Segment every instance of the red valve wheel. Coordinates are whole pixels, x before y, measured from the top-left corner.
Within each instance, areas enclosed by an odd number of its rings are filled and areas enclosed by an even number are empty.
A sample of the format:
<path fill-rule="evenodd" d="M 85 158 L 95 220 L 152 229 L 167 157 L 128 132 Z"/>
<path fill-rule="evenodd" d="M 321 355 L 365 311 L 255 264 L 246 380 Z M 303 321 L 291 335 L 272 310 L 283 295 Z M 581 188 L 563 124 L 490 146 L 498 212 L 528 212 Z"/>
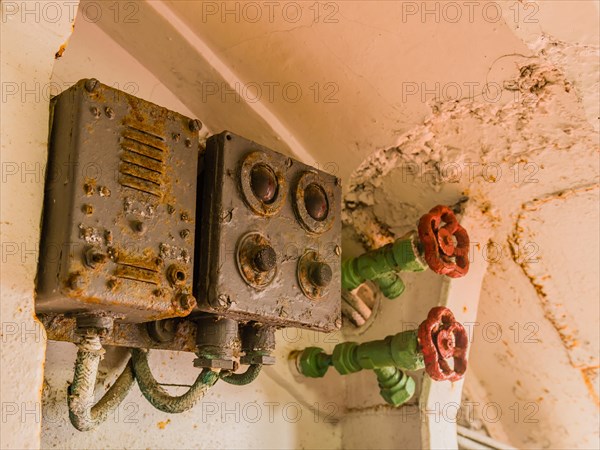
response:
<path fill-rule="evenodd" d="M 463 377 L 467 367 L 468 336 L 462 324 L 456 321 L 454 315 L 447 307 L 436 307 L 431 309 L 426 320 L 422 322 L 418 329 L 418 340 L 424 357 L 425 369 L 431 378 L 437 381 L 449 380 L 453 382 L 459 380 Z M 448 362 L 448 358 L 453 358 L 453 367 L 451 368 Z"/>
<path fill-rule="evenodd" d="M 424 250 L 424 257 L 428 265 L 434 272 L 454 278 L 458 278 L 467 274 L 469 267 L 468 255 L 470 242 L 466 230 L 459 224 L 452 210 L 448 206 L 438 205 L 432 209 L 420 219 L 418 227 L 419 238 Z M 443 221 L 444 225 L 440 226 Z"/>

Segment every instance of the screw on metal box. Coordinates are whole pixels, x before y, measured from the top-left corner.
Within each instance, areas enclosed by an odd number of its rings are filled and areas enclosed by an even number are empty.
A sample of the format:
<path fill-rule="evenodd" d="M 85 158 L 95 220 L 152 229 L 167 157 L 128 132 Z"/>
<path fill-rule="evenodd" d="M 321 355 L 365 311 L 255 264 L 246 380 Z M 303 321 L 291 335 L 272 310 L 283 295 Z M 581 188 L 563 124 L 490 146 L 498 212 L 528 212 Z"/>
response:
<path fill-rule="evenodd" d="M 243 279 L 250 285 L 258 289 L 262 289 L 272 282 L 277 272 L 277 256 L 268 238 L 257 232 L 250 232 L 243 236 L 240 240 L 237 247 L 236 258 L 239 271 Z"/>

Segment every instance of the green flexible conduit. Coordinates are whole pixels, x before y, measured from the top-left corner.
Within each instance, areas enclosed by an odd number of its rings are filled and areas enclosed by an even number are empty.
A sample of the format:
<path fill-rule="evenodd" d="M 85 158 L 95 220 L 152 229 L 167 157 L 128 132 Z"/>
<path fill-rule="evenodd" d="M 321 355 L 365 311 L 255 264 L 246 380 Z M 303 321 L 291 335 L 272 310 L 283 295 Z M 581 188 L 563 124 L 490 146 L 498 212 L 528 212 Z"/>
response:
<path fill-rule="evenodd" d="M 78 345 L 78 349 L 73 381 L 69 387 L 67 397 L 70 421 L 78 431 L 90 431 L 106 420 L 108 414 L 118 406 L 127 395 L 134 381 L 134 376 L 131 361 L 127 363 L 126 367 L 112 386 L 93 407 L 94 397 L 94 390 L 100 361 L 104 352 L 98 334 L 84 336 Z"/>
<path fill-rule="evenodd" d="M 132 354 L 133 368 L 138 385 L 144 396 L 153 406 L 161 411 L 169 413 L 180 413 L 191 409 L 196 403 L 202 399 L 210 387 L 214 385 L 219 378 L 217 373 L 209 369 L 204 369 L 197 378 L 194 383 L 186 393 L 180 396 L 172 396 L 161 387 L 152 374 L 148 364 L 148 351 L 137 349 L 132 349 Z"/>
<path fill-rule="evenodd" d="M 250 383 L 256 379 L 261 371 L 262 367 L 262 364 L 251 364 L 244 373 L 238 374 L 230 372 L 222 372 L 219 376 L 223 381 L 233 385 L 246 385 Z"/>

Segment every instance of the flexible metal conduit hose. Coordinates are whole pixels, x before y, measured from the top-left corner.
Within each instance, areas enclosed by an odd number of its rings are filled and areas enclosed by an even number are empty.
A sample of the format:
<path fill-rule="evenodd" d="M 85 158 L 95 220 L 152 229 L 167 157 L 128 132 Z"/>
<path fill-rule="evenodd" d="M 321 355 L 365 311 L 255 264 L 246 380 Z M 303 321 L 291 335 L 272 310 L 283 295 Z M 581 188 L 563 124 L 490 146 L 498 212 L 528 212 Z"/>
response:
<path fill-rule="evenodd" d="M 233 385 L 246 385 L 250 383 L 256 379 L 261 371 L 262 367 L 262 364 L 251 364 L 244 373 L 238 374 L 230 372 L 222 372 L 218 375 L 223 381 Z"/>
<path fill-rule="evenodd" d="M 130 359 L 125 368 L 115 382 L 99 401 L 94 406 L 94 389 L 97 377 L 99 364 L 104 352 L 98 334 L 84 335 L 78 345 L 78 349 L 73 381 L 69 387 L 67 398 L 70 421 L 78 431 L 87 431 L 93 429 L 106 420 L 108 414 L 118 406 L 126 396 L 134 382 L 134 375 Z"/>
<path fill-rule="evenodd" d="M 180 396 L 172 396 L 161 387 L 152 374 L 148 364 L 148 351 L 140 349 L 132 349 L 132 356 L 133 368 L 138 385 L 144 396 L 153 406 L 161 411 L 169 413 L 180 413 L 191 409 L 219 379 L 219 375 L 215 372 L 209 369 L 204 369 L 197 378 L 194 383 L 186 393 Z"/>

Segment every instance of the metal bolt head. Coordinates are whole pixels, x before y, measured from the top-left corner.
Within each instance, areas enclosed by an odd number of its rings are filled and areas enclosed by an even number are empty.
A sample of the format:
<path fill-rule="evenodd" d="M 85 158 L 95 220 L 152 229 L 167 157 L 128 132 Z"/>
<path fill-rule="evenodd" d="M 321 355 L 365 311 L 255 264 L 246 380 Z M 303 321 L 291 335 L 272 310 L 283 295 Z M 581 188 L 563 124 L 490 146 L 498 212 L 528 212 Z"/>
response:
<path fill-rule="evenodd" d="M 110 119 L 114 118 L 115 112 L 114 114 L 114 110 L 110 107 L 106 106 L 104 112 L 105 110 L 105 115 Z"/>
<path fill-rule="evenodd" d="M 197 119 L 193 119 L 189 121 L 189 128 L 192 132 L 196 132 L 202 129 L 202 123 Z"/>
<path fill-rule="evenodd" d="M 250 176 L 250 184 L 253 194 L 262 202 L 267 204 L 272 203 L 276 196 L 278 188 L 278 183 L 277 178 L 273 170 L 265 164 L 257 164 L 252 168 Z"/>
<path fill-rule="evenodd" d="M 94 187 L 92 184 L 88 183 L 85 183 L 83 187 L 84 191 L 87 196 L 90 196 L 94 194 Z"/>
<path fill-rule="evenodd" d="M 90 215 L 93 213 L 94 209 L 92 205 L 90 204 L 84 204 L 82 207 L 83 214 Z"/>
<path fill-rule="evenodd" d="M 181 230 L 180 233 L 181 238 L 185 239 L 190 235 L 190 231 L 187 229 L 183 229 L 185 230 Z"/>
<path fill-rule="evenodd" d="M 185 293 L 181 293 L 178 297 L 179 304 L 182 310 L 186 311 L 194 307 L 196 303 L 194 297 L 189 294 Z"/>
<path fill-rule="evenodd" d="M 327 196 L 323 188 L 315 183 L 311 183 L 306 188 L 304 192 L 304 201 L 307 213 L 315 220 L 320 221 L 326 220 L 329 210 L 329 206 Z"/>
<path fill-rule="evenodd" d="M 94 106 L 90 108 L 90 111 L 95 118 L 100 118 L 101 114 L 101 112 L 99 108 L 95 106 Z"/>
<path fill-rule="evenodd" d="M 95 91 L 99 84 L 99 82 L 97 79 L 93 78 L 89 79 L 87 79 L 85 83 L 85 90 L 91 93 Z"/>
<path fill-rule="evenodd" d="M 254 268 L 260 272 L 268 272 L 274 269 L 277 263 L 276 254 L 273 248 L 269 245 L 265 245 L 258 248 L 254 256 L 253 260 L 253 264 Z"/>
<path fill-rule="evenodd" d="M 310 280 L 317 286 L 321 287 L 325 287 L 329 285 L 331 281 L 333 276 L 331 267 L 327 264 L 323 262 L 316 262 L 311 266 L 310 275 Z"/>

